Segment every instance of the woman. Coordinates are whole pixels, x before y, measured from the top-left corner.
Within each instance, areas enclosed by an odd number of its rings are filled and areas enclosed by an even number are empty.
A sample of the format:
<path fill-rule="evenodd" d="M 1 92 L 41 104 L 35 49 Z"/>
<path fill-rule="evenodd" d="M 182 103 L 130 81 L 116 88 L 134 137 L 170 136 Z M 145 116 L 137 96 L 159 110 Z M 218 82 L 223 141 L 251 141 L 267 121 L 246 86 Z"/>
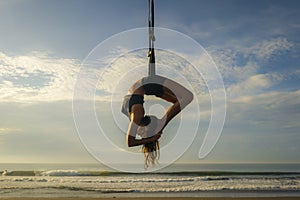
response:
<path fill-rule="evenodd" d="M 178 83 L 162 76 L 155 75 L 153 76 L 145 77 L 135 82 L 129 89 L 129 94 L 124 97 L 122 108 L 122 112 L 129 117 L 130 122 L 128 128 L 126 140 L 129 147 L 143 145 L 144 151 L 151 152 L 158 150 L 158 145 L 154 147 L 148 144 L 153 143 L 153 146 L 161 136 L 163 130 L 170 121 L 183 109 L 193 100 L 193 94 L 188 90 L 184 87 Z M 143 106 L 144 100 L 144 95 L 153 95 L 174 104 L 168 108 L 162 119 L 152 120 L 145 116 L 145 111 Z M 138 129 L 146 126 L 152 126 L 151 133 L 146 134 L 148 136 L 141 139 L 135 139 L 138 134 Z M 154 124 L 155 120 L 155 128 L 153 128 Z"/>

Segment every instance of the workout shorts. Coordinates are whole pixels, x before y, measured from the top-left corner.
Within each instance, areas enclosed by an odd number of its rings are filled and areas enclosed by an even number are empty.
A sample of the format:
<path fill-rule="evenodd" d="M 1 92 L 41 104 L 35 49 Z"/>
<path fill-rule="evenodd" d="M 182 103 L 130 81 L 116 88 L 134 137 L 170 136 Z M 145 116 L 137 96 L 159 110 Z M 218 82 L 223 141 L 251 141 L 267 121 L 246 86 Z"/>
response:
<path fill-rule="evenodd" d="M 142 82 L 143 88 L 145 92 L 146 95 L 154 95 L 158 97 L 162 97 L 163 93 L 163 83 L 165 80 L 164 78 L 154 75 L 155 76 L 151 76 L 142 78 Z"/>

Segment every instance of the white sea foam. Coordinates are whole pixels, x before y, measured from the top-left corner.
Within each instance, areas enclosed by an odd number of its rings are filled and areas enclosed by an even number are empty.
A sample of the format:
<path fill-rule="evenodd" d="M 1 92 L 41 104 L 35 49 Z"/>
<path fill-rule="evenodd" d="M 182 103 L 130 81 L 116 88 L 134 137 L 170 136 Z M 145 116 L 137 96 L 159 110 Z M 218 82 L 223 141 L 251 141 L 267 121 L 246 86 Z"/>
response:
<path fill-rule="evenodd" d="M 116 196 L 124 196 L 131 197 L 132 195 L 149 196 L 160 194 L 167 196 L 171 194 L 187 196 L 187 195 L 194 196 L 210 193 L 219 194 L 232 194 L 248 192 L 253 192 L 268 191 L 268 194 L 278 194 L 280 191 L 284 196 L 297 193 L 300 197 L 300 165 L 235 165 L 214 165 L 178 166 L 175 171 L 184 169 L 186 171 L 181 172 L 133 174 L 107 171 L 103 168 L 98 168 L 98 165 L 80 165 L 76 166 L 70 165 L 41 165 L 37 166 L 29 165 L 8 165 L 3 164 L 0 179 L 0 197 L 97 197 L 105 195 Z M 45 169 L 42 171 L 29 171 L 33 169 Z M 13 171 L 21 168 L 23 171 Z M 200 171 L 194 171 L 200 169 Z"/>
<path fill-rule="evenodd" d="M 50 171 L 35 172 L 33 176 L 15 176 L 13 175 L 0 177 L 0 196 L 14 196 L 16 191 L 20 193 L 28 194 L 29 190 L 39 194 L 66 194 L 67 196 L 79 192 L 91 194 L 126 193 L 171 193 L 173 192 L 178 193 L 182 192 L 189 193 L 208 191 L 251 191 L 260 190 L 275 191 L 279 190 L 284 191 L 296 191 L 300 192 L 300 175 L 298 174 L 252 175 L 239 174 L 237 175 L 211 175 L 205 176 L 197 174 L 127 174 L 105 174 L 93 172 L 85 172 L 73 170 L 48 170 Z M 33 174 L 27 172 L 23 174 Z M 19 174 L 14 172 L 11 174 Z"/>
<path fill-rule="evenodd" d="M 84 173 L 81 173 L 75 170 L 48 170 L 50 171 L 39 172 L 41 173 L 37 172 L 37 175 L 46 176 L 84 176 L 88 174 Z"/>

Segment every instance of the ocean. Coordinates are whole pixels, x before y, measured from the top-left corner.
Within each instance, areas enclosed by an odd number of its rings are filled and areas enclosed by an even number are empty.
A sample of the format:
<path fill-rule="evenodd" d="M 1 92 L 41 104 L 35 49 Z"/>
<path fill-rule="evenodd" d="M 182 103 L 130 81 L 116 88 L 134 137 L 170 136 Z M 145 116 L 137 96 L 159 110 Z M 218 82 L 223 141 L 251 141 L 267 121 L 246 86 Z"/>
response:
<path fill-rule="evenodd" d="M 245 196 L 249 197 L 254 196 L 300 196 L 300 164 L 174 164 L 169 167 L 159 171 L 150 173 L 129 173 L 117 172 L 110 169 L 99 164 L 0 164 L 0 171 L 2 175 L 0 178 L 0 197 L 128 197 L 151 196 L 179 196 L 192 197 Z"/>

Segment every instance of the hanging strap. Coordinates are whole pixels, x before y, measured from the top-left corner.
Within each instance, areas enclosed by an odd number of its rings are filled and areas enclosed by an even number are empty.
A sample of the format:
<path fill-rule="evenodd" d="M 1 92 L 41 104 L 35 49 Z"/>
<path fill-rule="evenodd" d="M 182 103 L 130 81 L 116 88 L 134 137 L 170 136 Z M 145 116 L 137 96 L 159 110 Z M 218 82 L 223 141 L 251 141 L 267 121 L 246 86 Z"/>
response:
<path fill-rule="evenodd" d="M 148 70 L 148 75 L 151 76 L 155 75 L 155 58 L 154 43 L 155 39 L 154 34 L 154 0 L 148 0 L 149 14 L 149 34 L 149 48 L 148 55 L 149 59 Z"/>

